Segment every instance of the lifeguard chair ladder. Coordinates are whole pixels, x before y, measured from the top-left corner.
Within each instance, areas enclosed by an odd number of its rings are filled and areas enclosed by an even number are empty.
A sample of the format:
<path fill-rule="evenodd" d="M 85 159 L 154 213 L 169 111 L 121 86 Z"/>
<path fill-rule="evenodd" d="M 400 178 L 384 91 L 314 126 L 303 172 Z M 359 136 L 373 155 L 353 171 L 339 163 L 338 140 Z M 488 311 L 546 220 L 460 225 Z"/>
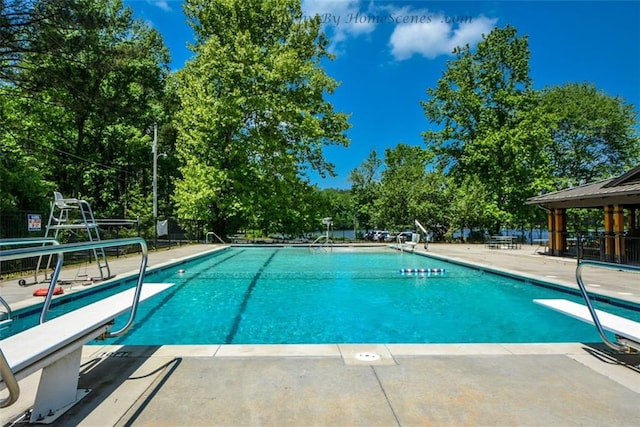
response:
<path fill-rule="evenodd" d="M 54 192 L 54 199 L 50 204 L 50 213 L 46 229 L 45 238 L 53 238 L 58 240 L 58 236 L 61 230 L 65 230 L 86 231 L 89 242 L 93 242 L 100 241 L 99 225 L 94 216 L 90 204 L 84 200 L 73 198 L 64 198 L 60 192 Z M 111 276 L 106 254 L 103 247 L 91 249 L 93 257 L 96 261 L 100 275 L 100 280 L 104 280 L 110 278 Z M 38 276 L 41 264 L 42 258 L 39 258 L 35 273 L 35 279 L 38 283 Z M 50 269 L 51 259 L 51 255 L 49 255 L 45 270 L 45 280 L 46 278 L 46 270 Z"/>

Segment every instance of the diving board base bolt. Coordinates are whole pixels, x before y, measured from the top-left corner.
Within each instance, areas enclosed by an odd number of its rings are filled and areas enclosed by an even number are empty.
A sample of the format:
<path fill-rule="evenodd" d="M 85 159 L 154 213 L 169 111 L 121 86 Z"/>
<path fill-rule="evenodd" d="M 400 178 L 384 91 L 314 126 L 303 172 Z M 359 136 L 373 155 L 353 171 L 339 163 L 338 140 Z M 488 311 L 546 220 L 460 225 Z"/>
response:
<path fill-rule="evenodd" d="M 93 390 L 89 389 L 78 389 L 76 395 L 75 400 L 71 403 L 55 411 L 51 410 L 45 415 L 40 414 L 35 421 L 30 420 L 30 423 L 45 424 L 50 424 L 56 421 L 60 417 L 65 414 L 68 410 L 89 394 Z M 34 416 L 34 412 L 32 410 L 32 420 Z"/>
<path fill-rule="evenodd" d="M 56 420 L 83 398 L 89 394 L 90 390 L 86 389 L 77 390 L 78 380 L 78 375 L 80 367 L 82 351 L 82 346 L 67 355 L 59 359 L 54 363 L 43 368 L 35 400 L 29 423 L 50 424 Z"/>
<path fill-rule="evenodd" d="M 632 340 L 616 335 L 616 338 L 618 341 L 620 343 L 627 346 L 629 349 L 628 354 L 639 354 L 640 352 L 640 342 L 639 342 Z"/>

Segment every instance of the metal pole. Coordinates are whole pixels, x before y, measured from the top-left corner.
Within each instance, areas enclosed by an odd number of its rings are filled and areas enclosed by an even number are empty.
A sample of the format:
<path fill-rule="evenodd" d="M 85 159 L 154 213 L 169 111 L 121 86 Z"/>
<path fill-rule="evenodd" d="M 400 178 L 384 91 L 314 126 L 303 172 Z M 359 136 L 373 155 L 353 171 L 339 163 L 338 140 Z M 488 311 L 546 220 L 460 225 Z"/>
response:
<path fill-rule="evenodd" d="M 153 161 L 153 176 L 152 180 L 153 190 L 153 210 L 152 214 L 153 218 L 154 242 L 154 248 L 157 249 L 157 188 L 157 160 L 158 156 L 157 149 L 157 125 L 158 124 L 154 123 L 153 134 L 153 143 L 152 147 Z"/>

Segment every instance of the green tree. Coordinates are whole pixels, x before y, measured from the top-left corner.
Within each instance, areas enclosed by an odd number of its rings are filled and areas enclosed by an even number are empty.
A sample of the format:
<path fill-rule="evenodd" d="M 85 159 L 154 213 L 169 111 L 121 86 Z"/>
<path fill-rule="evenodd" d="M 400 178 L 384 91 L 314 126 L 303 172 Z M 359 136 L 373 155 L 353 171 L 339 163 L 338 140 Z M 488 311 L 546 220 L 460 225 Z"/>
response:
<path fill-rule="evenodd" d="M 134 19 L 130 8 L 124 8 L 120 0 L 39 0 L 32 3 L 32 16 L 40 17 L 29 24 L 25 45 L 27 49 L 21 55 L 13 80 L 0 88 L 0 96 L 17 96 L 29 100 L 23 104 L 24 129 L 13 129 L 13 134 L 22 146 L 29 147 L 39 159 L 45 179 L 55 182 L 58 190 L 69 196 L 79 196 L 90 201 L 96 211 L 105 216 L 123 216 L 125 205 L 119 202 L 126 198 L 128 190 L 143 186 L 150 189 L 150 179 L 141 170 L 150 170 L 150 137 L 146 131 L 160 114 L 160 104 L 168 62 L 168 52 L 158 32 L 141 20 Z"/>
<path fill-rule="evenodd" d="M 450 220 L 448 234 L 452 236 L 455 231 L 462 231 L 466 229 L 472 231 L 477 230 L 481 235 L 494 224 L 501 221 L 498 210 L 490 195 L 479 180 L 477 176 L 469 176 L 458 186 L 451 187 L 449 193 L 451 194 L 450 215 Z"/>
<path fill-rule="evenodd" d="M 640 157 L 640 142 L 637 131 L 637 114 L 633 105 L 626 103 L 620 97 L 614 97 L 596 89 L 594 85 L 587 83 L 569 83 L 562 86 L 554 86 L 541 91 L 541 109 L 547 116 L 552 118 L 548 127 L 550 134 L 548 139 L 547 156 L 551 164 L 553 183 L 547 189 L 556 190 L 617 175 L 637 164 Z"/>
<path fill-rule="evenodd" d="M 359 229 L 364 229 L 368 231 L 376 226 L 374 218 L 375 214 L 375 202 L 379 196 L 380 176 L 380 172 L 383 162 L 378 156 L 374 149 L 360 166 L 350 172 L 349 181 L 352 185 L 351 190 L 355 209 L 356 219 Z"/>
<path fill-rule="evenodd" d="M 385 228 L 397 230 L 412 226 L 424 201 L 422 189 L 423 190 L 427 173 L 426 169 L 428 160 L 427 153 L 423 148 L 399 144 L 393 148 L 386 149 L 379 195 L 375 202 L 377 222 Z"/>
<path fill-rule="evenodd" d="M 25 117 L 21 114 L 24 107 L 22 98 L 0 97 L 0 212 L 34 210 L 42 212 L 49 208 L 45 195 L 54 189 L 54 185 L 46 179 L 37 150 L 32 150 L 32 144 L 25 144 L 22 138 L 24 127 L 29 125 L 25 121 Z"/>
<path fill-rule="evenodd" d="M 499 217 L 518 216 L 526 198 L 531 195 L 531 188 L 544 167 L 544 157 L 540 155 L 542 149 L 539 140 L 544 130 L 544 124 L 533 122 L 527 112 L 535 106 L 536 98 L 531 90 L 531 80 L 529 76 L 529 53 L 527 37 L 518 37 L 515 28 L 508 27 L 495 29 L 480 42 L 473 51 L 469 45 L 454 50 L 456 58 L 448 63 L 445 72 L 435 88 L 426 90 L 430 98 L 422 103 L 427 118 L 434 124 L 436 129 L 424 133 L 427 147 L 435 153 L 438 165 L 450 175 L 456 185 L 460 185 L 467 176 L 476 176 L 480 184 L 491 194 L 491 200 L 500 212 Z"/>
<path fill-rule="evenodd" d="M 321 209 L 325 212 L 324 217 L 332 217 L 333 227 L 336 230 L 346 230 L 354 228 L 355 210 L 350 190 L 342 190 L 329 188 L 321 190 L 320 192 L 322 199 Z"/>
<path fill-rule="evenodd" d="M 222 235 L 234 231 L 254 218 L 266 220 L 263 212 L 272 211 L 269 221 L 288 222 L 282 215 L 292 215 L 291 209 L 301 208 L 307 198 L 292 202 L 288 195 L 308 186 L 307 170 L 316 170 L 320 175 L 333 174 L 333 166 L 323 158 L 322 147 L 329 144 L 349 145 L 345 133 L 348 127 L 346 115 L 336 112 L 324 97 L 336 90 L 337 84 L 320 66 L 320 60 L 332 58 L 327 51 L 327 40 L 320 30 L 320 19 L 303 19 L 299 2 L 294 0 L 250 1 L 228 0 L 210 1 L 186 0 L 184 8 L 189 23 L 195 30 L 194 58 L 180 71 L 178 93 L 182 104 L 176 122 L 182 177 L 176 185 L 175 201 L 179 218 L 197 217 L 208 221 L 213 230 Z M 282 207 L 273 212 L 272 206 Z"/>
<path fill-rule="evenodd" d="M 447 195 L 447 185 L 446 178 L 438 171 L 428 169 L 432 154 L 428 151 L 420 147 L 410 146 L 402 143 L 385 151 L 385 158 L 381 181 L 378 191 L 378 197 L 375 202 L 375 217 L 380 225 L 393 230 L 414 229 L 414 220 L 419 220 L 424 226 L 433 230 L 441 228 L 448 224 L 449 201 Z"/>
<path fill-rule="evenodd" d="M 43 21 L 51 17 L 39 13 L 40 11 L 34 8 L 35 0 L 0 0 L 0 81 L 11 82 L 16 83 L 17 72 L 20 68 L 20 63 L 23 59 L 24 54 L 33 51 L 33 47 L 29 45 L 28 40 L 29 31 L 35 24 Z"/>

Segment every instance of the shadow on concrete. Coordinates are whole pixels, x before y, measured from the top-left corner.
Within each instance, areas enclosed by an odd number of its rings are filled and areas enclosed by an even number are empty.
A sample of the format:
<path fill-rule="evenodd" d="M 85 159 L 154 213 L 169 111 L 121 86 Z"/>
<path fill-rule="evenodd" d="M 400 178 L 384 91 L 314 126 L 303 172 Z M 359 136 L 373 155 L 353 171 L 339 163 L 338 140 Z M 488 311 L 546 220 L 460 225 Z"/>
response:
<path fill-rule="evenodd" d="M 604 363 L 624 366 L 640 374 L 640 353 L 633 353 L 629 354 L 616 352 L 602 343 L 589 343 L 585 345 L 584 350 L 599 360 Z"/>
<path fill-rule="evenodd" d="M 57 425 L 78 425 L 101 406 L 106 403 L 104 411 L 108 412 L 111 417 L 118 417 L 129 412 L 133 406 L 139 405 L 142 409 L 148 400 L 152 399 L 157 392 L 180 363 L 181 359 L 177 358 L 168 361 L 157 357 L 158 364 L 149 362 L 155 360 L 151 357 L 161 346 L 123 346 L 112 352 L 99 353 L 93 358 L 81 364 L 78 389 L 88 388 L 92 390 L 79 404 L 73 407 L 57 420 Z M 145 395 L 145 401 L 140 405 L 138 399 Z M 105 425 L 112 424 L 105 419 Z M 153 389 L 149 390 L 150 385 Z"/>

